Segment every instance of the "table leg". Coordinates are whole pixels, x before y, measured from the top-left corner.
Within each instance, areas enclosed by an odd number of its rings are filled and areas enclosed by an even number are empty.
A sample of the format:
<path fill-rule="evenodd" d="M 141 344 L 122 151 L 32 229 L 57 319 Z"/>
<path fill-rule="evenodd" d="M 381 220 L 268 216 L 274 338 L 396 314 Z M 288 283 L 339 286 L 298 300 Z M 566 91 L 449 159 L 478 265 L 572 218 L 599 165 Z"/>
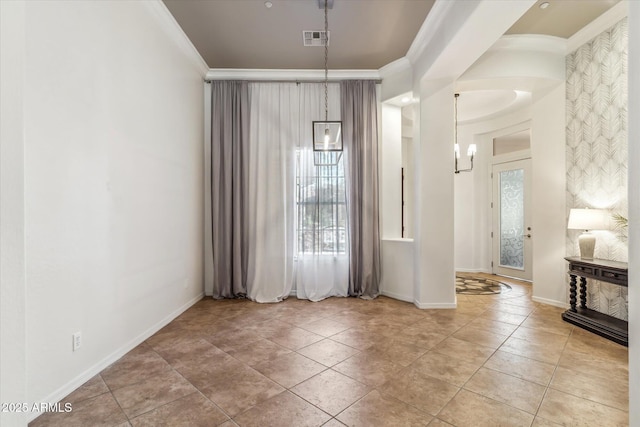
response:
<path fill-rule="evenodd" d="M 575 312 L 577 312 L 576 305 L 576 275 L 572 274 L 570 274 L 570 311 Z"/>
<path fill-rule="evenodd" d="M 586 294 L 588 293 L 586 292 L 587 286 L 587 282 L 586 278 L 582 277 L 580 277 L 580 307 L 583 308 L 587 308 L 586 304 L 587 298 Z"/>

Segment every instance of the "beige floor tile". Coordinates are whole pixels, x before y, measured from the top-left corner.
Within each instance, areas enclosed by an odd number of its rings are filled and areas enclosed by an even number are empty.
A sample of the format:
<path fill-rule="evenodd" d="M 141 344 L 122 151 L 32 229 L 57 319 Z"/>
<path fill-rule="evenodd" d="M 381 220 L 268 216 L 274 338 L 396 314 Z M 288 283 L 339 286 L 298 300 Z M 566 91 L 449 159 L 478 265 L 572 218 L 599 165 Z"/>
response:
<path fill-rule="evenodd" d="M 564 347 L 567 341 L 569 336 L 555 333 L 544 329 L 533 328 L 526 326 L 525 327 L 526 321 L 516 330 L 515 330 L 511 336 L 517 338 L 535 342 L 547 343 L 552 345 L 555 347 Z"/>
<path fill-rule="evenodd" d="M 380 352 L 385 354 L 389 358 L 401 365 L 406 367 L 412 363 L 428 351 L 423 348 L 407 342 L 398 340 L 391 340 L 382 344 L 377 344 L 371 347 L 368 351 Z"/>
<path fill-rule="evenodd" d="M 461 390 L 445 407 L 438 415 L 438 418 L 453 425 L 460 427 L 473 427 L 518 426 L 529 427 L 534 419 L 533 415 L 494 400 L 466 390 Z"/>
<path fill-rule="evenodd" d="M 617 379 L 622 379 L 628 381 L 628 363 L 626 360 L 622 361 L 618 359 L 603 358 L 590 353 L 577 352 L 565 349 L 559 361 L 558 365 L 590 375 L 598 375 L 606 377 L 614 377 Z"/>
<path fill-rule="evenodd" d="M 295 327 L 296 328 L 286 329 L 277 334 L 273 334 L 269 339 L 279 345 L 292 350 L 297 350 L 312 344 L 321 340 L 325 337 L 306 330 Z"/>
<path fill-rule="evenodd" d="M 293 328 L 293 326 L 288 323 L 279 320 L 273 319 L 269 319 L 269 320 L 253 324 L 247 326 L 246 329 L 264 338 L 269 338 L 272 336 L 279 334 L 284 330 Z"/>
<path fill-rule="evenodd" d="M 345 427 L 345 424 L 341 423 L 341 422 L 334 418 L 332 418 L 332 419 L 325 423 L 322 427 Z"/>
<path fill-rule="evenodd" d="M 506 335 L 511 335 L 518 327 L 518 325 L 511 324 L 498 321 L 490 319 L 484 317 L 480 317 L 473 320 L 469 325 L 477 328 L 481 328 L 492 332 L 497 334 Z"/>
<path fill-rule="evenodd" d="M 111 393 L 104 393 L 104 394 L 72 404 L 72 411 L 68 412 L 48 412 L 41 415 L 29 424 L 30 427 L 81 427 L 90 426 L 103 427 L 112 426 L 127 422 L 127 417 L 113 397 Z"/>
<path fill-rule="evenodd" d="M 576 328 L 568 340 L 566 348 L 571 351 L 586 353 L 605 359 L 616 361 L 622 361 L 628 364 L 628 348 L 601 337 L 595 334 Z"/>
<path fill-rule="evenodd" d="M 398 399 L 424 412 L 434 415 L 438 413 L 456 394 L 461 388 L 424 374 L 414 369 L 409 369 L 403 374 L 391 380 L 378 389 L 384 395 Z"/>
<path fill-rule="evenodd" d="M 415 362 L 409 367 L 421 373 L 447 382 L 461 387 L 480 367 L 483 363 L 452 359 L 450 356 L 433 351 L 430 351 Z"/>
<path fill-rule="evenodd" d="M 430 350 L 438 344 L 447 338 L 448 335 L 434 330 L 421 328 L 422 327 L 409 327 L 400 332 L 395 338 L 399 340 L 404 341 L 426 350 Z"/>
<path fill-rule="evenodd" d="M 431 421 L 432 417 L 407 404 L 395 399 L 381 395 L 377 390 L 374 390 L 353 405 L 348 408 L 336 417 L 340 421 L 349 426 L 357 427 L 361 426 L 366 427 L 373 427 L 404 426 L 408 427 L 417 426 L 425 426 Z"/>
<path fill-rule="evenodd" d="M 555 365 L 538 361 L 504 351 L 498 350 L 494 354 L 483 366 L 501 372 L 532 382 L 545 386 L 547 386 L 551 380 L 555 369 Z"/>
<path fill-rule="evenodd" d="M 532 414 L 535 414 L 544 395 L 545 387 L 540 385 L 517 378 L 500 372 L 485 368 L 481 368 L 464 386 L 465 389 L 509 405 Z"/>
<path fill-rule="evenodd" d="M 254 369 L 286 388 L 290 388 L 311 377 L 327 369 L 327 367 L 301 355 L 296 353 L 290 353 L 278 357 L 272 360 L 254 366 Z"/>
<path fill-rule="evenodd" d="M 230 330 L 226 330 L 214 335 L 207 336 L 206 339 L 214 345 L 223 351 L 228 352 L 232 351 L 238 348 L 243 347 L 253 342 L 264 339 L 260 335 L 250 330 L 243 330 L 234 329 Z"/>
<path fill-rule="evenodd" d="M 555 372 L 553 378 L 549 387 L 583 398 L 595 401 L 628 412 L 629 406 L 628 379 L 618 379 L 610 376 L 590 375 L 562 367 L 558 367 Z"/>
<path fill-rule="evenodd" d="M 136 348 L 128 353 L 116 362 L 101 372 L 101 376 L 110 389 L 113 390 L 151 378 L 160 373 L 171 369 L 171 366 L 155 351 L 147 345 L 143 345 Z"/>
<path fill-rule="evenodd" d="M 557 346 L 547 345 L 541 342 L 534 342 L 513 337 L 509 337 L 500 348 L 500 350 L 543 362 L 553 364 L 557 364 L 561 356 L 563 350 L 563 346 Z"/>
<path fill-rule="evenodd" d="M 159 426 L 192 427 L 204 427 L 217 426 L 230 419 L 218 407 L 200 393 L 196 392 L 179 399 L 132 419 L 131 423 L 133 427 L 155 427 Z"/>
<path fill-rule="evenodd" d="M 396 362 L 383 353 L 371 351 L 364 351 L 334 366 L 333 369 L 360 382 L 373 387 L 377 387 L 394 378 L 403 367 L 402 365 Z"/>
<path fill-rule="evenodd" d="M 245 369 L 250 369 L 247 365 L 228 355 L 226 358 L 221 359 L 217 357 L 200 359 L 193 359 L 193 363 L 187 362 L 179 365 L 175 369 L 199 390 L 218 384 L 222 380 L 227 381 L 232 380 L 227 373 L 241 371 Z"/>
<path fill-rule="evenodd" d="M 473 343 L 496 350 L 508 337 L 508 335 L 499 334 L 474 326 L 473 327 L 473 322 L 463 327 L 453 334 L 453 337 L 465 341 Z"/>
<path fill-rule="evenodd" d="M 599 403 L 588 400 L 555 390 L 549 389 L 546 394 L 539 410 L 537 416 L 562 425 L 581 426 L 592 426 L 596 422 L 599 427 L 616 426 L 627 426 L 629 422 L 628 417 L 628 413 Z"/>
<path fill-rule="evenodd" d="M 363 330 L 360 328 L 352 328 L 334 335 L 329 339 L 360 350 L 364 350 L 377 343 L 376 337 L 371 335 L 368 331 Z"/>
<path fill-rule="evenodd" d="M 484 312 L 481 316 L 488 319 L 511 324 L 515 325 L 519 325 L 526 320 L 526 316 L 521 315 L 509 313 L 502 312 L 497 309 L 491 309 Z"/>
<path fill-rule="evenodd" d="M 166 360 L 174 368 L 190 364 L 195 364 L 210 363 L 217 363 L 213 360 L 222 361 L 231 356 L 219 349 L 209 342 L 203 339 L 195 339 L 188 342 L 183 342 L 174 346 L 166 346 L 158 350 L 158 354 Z"/>
<path fill-rule="evenodd" d="M 281 346 L 269 340 L 260 338 L 260 339 L 249 343 L 243 346 L 240 346 L 230 350 L 227 353 L 237 359 L 251 366 L 259 364 L 269 360 L 272 360 L 283 355 L 291 352 L 291 350 Z"/>
<path fill-rule="evenodd" d="M 299 384 L 291 389 L 291 391 L 326 412 L 334 416 L 368 393 L 371 388 L 351 378 L 332 370 L 327 370 Z"/>
<path fill-rule="evenodd" d="M 434 418 L 428 425 L 428 427 L 453 427 L 452 425 L 441 420 L 437 418 Z"/>
<path fill-rule="evenodd" d="M 551 318 L 545 317 L 536 317 L 533 315 L 528 317 L 521 325 L 521 326 L 528 328 L 533 329 L 564 336 L 568 336 L 574 328 L 573 325 L 563 321 L 560 316 L 555 316 Z"/>
<path fill-rule="evenodd" d="M 211 400 L 227 414 L 232 417 L 254 406 L 259 403 L 272 397 L 284 391 L 283 387 L 248 366 L 240 364 L 237 368 L 233 369 L 222 367 L 216 370 L 214 374 L 209 377 L 210 381 L 208 385 L 199 389 L 205 396 Z"/>
<path fill-rule="evenodd" d="M 552 422 L 539 417 L 536 417 L 531 427 L 558 427 L 562 425 L 555 423 Z"/>
<path fill-rule="evenodd" d="M 113 394 L 119 405 L 129 418 L 136 416 L 154 409 L 165 404 L 192 393 L 196 392 L 196 388 L 177 372 L 172 370 L 159 373 L 144 381 L 115 390 Z"/>
<path fill-rule="evenodd" d="M 326 422 L 332 417 L 292 393 L 286 391 L 262 402 L 234 418 L 237 424 L 244 427 L 281 427 L 285 426 L 308 427 L 322 426 Z"/>
<path fill-rule="evenodd" d="M 204 414 L 206 425 L 239 426 L 243 423 L 292 425 L 308 423 L 333 427 L 348 425 L 424 425 L 437 426 L 528 425 L 543 427 L 562 425 L 591 425 L 596 418 L 600 425 L 627 425 L 628 349 L 560 320 L 563 309 L 531 301 L 532 285 L 505 278 L 512 291 L 492 296 L 459 295 L 457 310 L 420 310 L 407 303 L 383 297 L 370 301 L 353 298 L 330 298 L 317 303 L 291 298 L 277 304 L 260 304 L 246 300 L 221 300 L 203 299 L 119 361 L 77 389 L 66 398 L 74 403 L 72 414 L 44 414 L 31 425 L 132 427 L 122 409 L 126 410 L 135 425 L 197 425 Z M 534 415 L 541 391 L 548 385 L 535 419 Z"/>
<path fill-rule="evenodd" d="M 333 366 L 360 352 L 354 348 L 337 342 L 330 339 L 326 339 L 298 350 L 297 352 L 311 359 L 329 367 Z"/>
<path fill-rule="evenodd" d="M 96 375 L 62 400 L 62 402 L 75 404 L 84 400 L 95 397 L 99 395 L 110 391 L 108 387 L 100 375 Z"/>
<path fill-rule="evenodd" d="M 332 319 L 326 318 L 321 319 L 313 322 L 306 323 L 299 325 L 299 327 L 324 337 L 329 337 L 336 334 L 349 329 L 349 327 L 336 321 Z"/>
<path fill-rule="evenodd" d="M 434 347 L 432 350 L 442 354 L 445 354 L 456 360 L 462 360 L 477 364 L 482 364 L 494 353 L 495 349 L 466 341 L 453 337 L 449 337 Z"/>

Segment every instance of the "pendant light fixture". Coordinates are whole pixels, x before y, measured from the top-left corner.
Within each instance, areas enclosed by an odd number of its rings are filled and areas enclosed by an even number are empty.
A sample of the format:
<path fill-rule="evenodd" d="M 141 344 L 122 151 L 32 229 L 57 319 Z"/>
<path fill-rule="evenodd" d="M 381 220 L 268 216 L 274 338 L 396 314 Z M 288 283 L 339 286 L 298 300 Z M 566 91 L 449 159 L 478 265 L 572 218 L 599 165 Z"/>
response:
<path fill-rule="evenodd" d="M 458 143 L 457 137 L 458 125 L 458 103 L 459 93 L 455 93 L 454 96 L 454 154 L 455 168 L 454 173 L 457 174 L 461 172 L 468 172 L 473 170 L 473 164 L 474 156 L 477 150 L 476 144 L 470 144 L 467 151 L 467 155 L 470 159 L 470 168 L 464 169 L 458 169 L 458 161 L 460 157 L 460 147 Z"/>
<path fill-rule="evenodd" d="M 328 49 L 329 41 L 328 18 L 328 0 L 319 0 L 319 3 L 324 5 L 324 48 L 324 69 L 325 73 L 324 86 L 324 121 L 313 121 L 313 138 L 314 164 L 318 166 L 324 166 L 337 165 L 341 157 L 343 149 L 341 121 L 328 121 Z"/>

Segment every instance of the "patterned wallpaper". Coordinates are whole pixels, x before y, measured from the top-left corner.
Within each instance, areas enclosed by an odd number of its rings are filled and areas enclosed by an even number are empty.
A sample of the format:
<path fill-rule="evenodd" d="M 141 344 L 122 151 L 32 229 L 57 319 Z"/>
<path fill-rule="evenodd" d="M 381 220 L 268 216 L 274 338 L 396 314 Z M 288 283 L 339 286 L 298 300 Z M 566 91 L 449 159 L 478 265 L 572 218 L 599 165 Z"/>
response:
<path fill-rule="evenodd" d="M 570 208 L 604 208 L 627 217 L 627 53 L 628 27 L 626 18 L 567 56 L 567 101 L 566 105 L 567 139 L 567 219 Z M 628 315 L 628 300 L 626 288 L 595 281 L 590 281 L 587 306 L 593 309 L 627 321 Z M 627 241 L 622 233 L 615 231 L 595 231 L 597 239 L 595 257 L 627 262 Z M 567 230 L 567 256 L 579 256 L 577 239 L 581 231 Z"/>

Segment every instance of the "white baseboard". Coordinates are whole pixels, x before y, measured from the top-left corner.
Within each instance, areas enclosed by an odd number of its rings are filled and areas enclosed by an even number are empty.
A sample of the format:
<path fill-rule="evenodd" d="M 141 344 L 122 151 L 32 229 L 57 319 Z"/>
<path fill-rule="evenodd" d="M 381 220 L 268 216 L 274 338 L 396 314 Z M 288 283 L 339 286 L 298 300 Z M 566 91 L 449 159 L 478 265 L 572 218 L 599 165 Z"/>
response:
<path fill-rule="evenodd" d="M 41 401 L 51 403 L 56 403 L 85 383 L 113 363 L 150 337 L 192 306 L 203 298 L 204 292 L 198 295 L 143 332 L 113 352 L 105 358 L 80 374 L 64 385 L 59 388 Z M 30 422 L 42 414 L 38 412 L 30 412 L 27 421 Z"/>
<path fill-rule="evenodd" d="M 421 309 L 453 309 L 457 308 L 457 303 L 420 303 L 419 301 L 415 300 L 413 302 L 415 306 Z"/>
<path fill-rule="evenodd" d="M 492 274 L 491 270 L 487 269 L 473 269 L 459 268 L 455 268 L 456 273 L 457 272 L 468 273 L 481 273 Z"/>
<path fill-rule="evenodd" d="M 414 301 L 412 296 L 408 296 L 392 292 L 382 290 L 379 295 L 387 296 L 387 297 L 406 302 L 410 303 Z"/>
<path fill-rule="evenodd" d="M 561 308 L 565 308 L 565 309 L 569 308 L 569 304 L 568 303 L 554 300 L 532 296 L 532 301 L 540 303 L 555 306 Z"/>

